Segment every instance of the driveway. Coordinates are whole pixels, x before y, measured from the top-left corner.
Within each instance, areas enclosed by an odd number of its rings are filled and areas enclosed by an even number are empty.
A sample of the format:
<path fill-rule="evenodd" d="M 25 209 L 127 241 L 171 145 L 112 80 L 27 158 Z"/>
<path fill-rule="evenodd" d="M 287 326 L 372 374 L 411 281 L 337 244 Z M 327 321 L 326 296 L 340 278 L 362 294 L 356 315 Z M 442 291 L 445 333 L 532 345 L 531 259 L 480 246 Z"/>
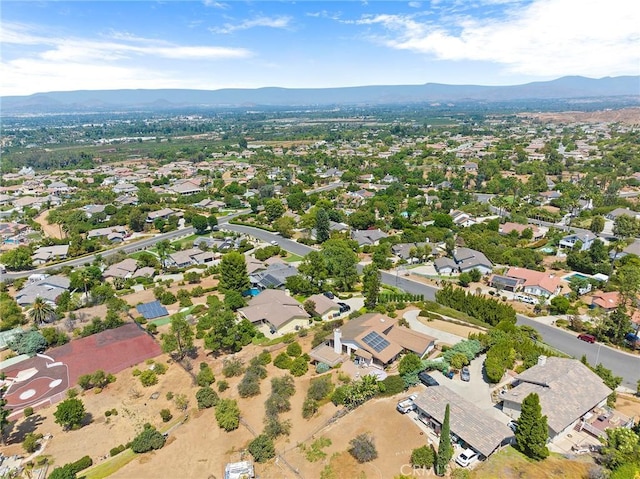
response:
<path fill-rule="evenodd" d="M 446 387 L 484 411 L 492 417 L 504 424 L 507 424 L 511 418 L 502 412 L 491 400 L 491 392 L 495 386 L 487 381 L 483 374 L 483 365 L 486 355 L 482 355 L 472 360 L 469 366 L 470 370 L 470 382 L 461 381 L 459 373 L 453 379 L 449 379 L 438 371 L 431 371 L 430 373 L 442 386 Z"/>

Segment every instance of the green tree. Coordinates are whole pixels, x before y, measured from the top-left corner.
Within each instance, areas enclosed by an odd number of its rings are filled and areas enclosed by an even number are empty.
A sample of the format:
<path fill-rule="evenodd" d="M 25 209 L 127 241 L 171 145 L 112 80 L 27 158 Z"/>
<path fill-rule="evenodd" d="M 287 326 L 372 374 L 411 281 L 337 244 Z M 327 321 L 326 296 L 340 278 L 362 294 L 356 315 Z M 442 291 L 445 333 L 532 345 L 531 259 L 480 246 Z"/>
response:
<path fill-rule="evenodd" d="M 614 221 L 613 233 L 616 236 L 623 239 L 636 237 L 640 232 L 640 223 L 634 218 L 630 216 L 626 215 L 621 215 L 616 217 Z"/>
<path fill-rule="evenodd" d="M 210 408 L 216 406 L 219 401 L 219 398 L 216 392 L 208 386 L 206 386 L 198 390 L 196 394 L 196 398 L 199 409 Z"/>
<path fill-rule="evenodd" d="M 201 215 L 194 215 L 191 219 L 191 223 L 195 230 L 197 234 L 203 234 L 207 230 L 209 225 L 208 221 L 206 217 Z"/>
<path fill-rule="evenodd" d="M 225 293 L 228 291 L 235 291 L 241 293 L 249 289 L 250 285 L 245 258 L 240 252 L 230 252 L 223 256 L 220 265 L 220 281 L 219 290 Z"/>
<path fill-rule="evenodd" d="M 4 445 L 4 431 L 9 422 L 8 418 L 11 410 L 7 408 L 7 401 L 5 397 L 6 391 L 6 386 L 1 386 L 0 389 L 0 444 Z M 5 372 L 0 372 L 0 382 L 4 381 L 6 378 Z"/>
<path fill-rule="evenodd" d="M 12 350 L 18 354 L 25 354 L 33 357 L 37 353 L 43 352 L 47 346 L 47 342 L 43 335 L 38 330 L 31 330 L 29 331 L 23 331 L 14 335 L 12 339 L 7 342 L 7 344 Z"/>
<path fill-rule="evenodd" d="M 265 434 L 259 435 L 250 442 L 248 446 L 248 449 L 251 454 L 256 462 L 261 463 L 265 462 L 274 457 L 275 457 L 275 449 L 273 441 L 270 437 Z"/>
<path fill-rule="evenodd" d="M 19 247 L 8 251 L 1 255 L 0 256 L 0 263 L 4 265 L 8 271 L 18 271 L 32 269 L 32 257 L 31 259 L 32 252 L 31 248 L 27 246 L 19 246 Z"/>
<path fill-rule="evenodd" d="M 590 231 L 597 235 L 601 233 L 604 229 L 605 224 L 605 220 L 604 217 L 598 215 L 593 217 L 590 223 L 589 228 Z"/>
<path fill-rule="evenodd" d="M 226 431 L 230 431 L 238 428 L 239 424 L 240 412 L 236 401 L 232 399 L 221 399 L 216 406 L 215 415 L 216 419 L 219 426 Z"/>
<path fill-rule="evenodd" d="M 365 299 L 364 306 L 371 311 L 377 304 L 381 286 L 381 274 L 377 267 L 373 263 L 366 265 L 363 269 L 363 278 L 362 282 L 363 286 L 363 294 Z"/>
<path fill-rule="evenodd" d="M 515 434 L 517 448 L 528 457 L 535 460 L 541 460 L 545 458 L 549 455 L 549 451 L 546 445 L 548 434 L 547 417 L 543 416 L 539 400 L 539 396 L 535 393 L 530 393 L 523 401 L 521 408 L 521 412 Z"/>
<path fill-rule="evenodd" d="M 550 313 L 555 315 L 560 314 L 566 314 L 568 310 L 571 306 L 569 299 L 563 296 L 555 296 L 550 302 Z"/>
<path fill-rule="evenodd" d="M 444 418 L 441 431 L 435 469 L 438 475 L 443 476 L 446 472 L 447 467 L 453 455 L 453 449 L 451 441 L 450 422 L 450 407 L 448 403 L 446 406 Z"/>
<path fill-rule="evenodd" d="M 167 265 L 167 259 L 170 252 L 172 248 L 169 240 L 162 240 L 156 244 L 156 248 L 160 261 L 161 269 L 164 271 Z"/>
<path fill-rule="evenodd" d="M 159 431 L 149 424 L 147 423 L 144 427 L 143 431 L 137 436 L 134 439 L 131 444 L 131 449 L 136 453 L 144 453 L 153 450 L 161 449 L 165 443 L 165 437 Z"/>
<path fill-rule="evenodd" d="M 264 205 L 264 209 L 266 214 L 269 221 L 273 222 L 284 214 L 286 210 L 284 206 L 280 200 L 276 199 L 271 199 L 266 201 Z"/>
<path fill-rule="evenodd" d="M 86 413 L 83 402 L 77 398 L 70 398 L 59 403 L 54 414 L 55 422 L 63 427 L 64 431 L 79 426 L 84 418 Z"/>
<path fill-rule="evenodd" d="M 324 283 L 328 277 L 328 266 L 324 256 L 319 251 L 310 251 L 303 259 L 298 268 L 299 273 L 310 282 L 314 293 L 322 290 Z"/>
<path fill-rule="evenodd" d="M 194 334 L 191 325 L 188 323 L 183 314 L 178 313 L 172 316 L 169 331 L 161 335 L 162 347 L 163 352 L 173 354 L 176 358 L 181 359 L 190 351 L 194 349 Z"/>
<path fill-rule="evenodd" d="M 23 448 L 27 453 L 31 454 L 38 450 L 39 445 L 39 441 L 44 436 L 41 434 L 36 434 L 31 432 L 26 434 L 22 444 Z"/>
<path fill-rule="evenodd" d="M 630 429 L 620 427 L 613 429 L 606 429 L 607 440 L 602 452 L 607 466 L 612 469 L 616 469 L 625 464 L 640 464 L 640 438 L 637 433 Z"/>
<path fill-rule="evenodd" d="M 273 229 L 277 231 L 283 238 L 292 238 L 296 224 L 294 219 L 288 216 L 283 216 L 276 219 L 272 224 Z"/>
<path fill-rule="evenodd" d="M 404 375 L 419 372 L 423 369 L 422 361 L 418 355 L 412 352 L 408 352 L 410 353 L 405 354 L 400 361 L 398 368 L 398 373 L 403 376 Z"/>
<path fill-rule="evenodd" d="M 200 364 L 200 369 L 196 377 L 196 382 L 200 387 L 204 387 L 209 386 L 215 382 L 215 379 L 213 371 L 209 365 L 204 362 Z"/>
<path fill-rule="evenodd" d="M 326 210 L 323 208 L 318 208 L 316 212 L 315 218 L 316 226 L 316 238 L 319 243 L 323 243 L 330 238 L 330 226 L 329 217 Z"/>
<path fill-rule="evenodd" d="M 350 246 L 348 242 L 341 240 L 332 239 L 325 242 L 322 247 L 322 253 L 326 260 L 328 276 L 332 278 L 337 289 L 341 291 L 350 291 L 358 280 L 359 276 L 356 267 L 358 261 L 358 257 Z"/>
<path fill-rule="evenodd" d="M 34 325 L 39 326 L 48 321 L 54 316 L 54 308 L 41 297 L 36 297 L 32 305 L 31 309 L 28 314 L 32 322 L 33 320 Z"/>

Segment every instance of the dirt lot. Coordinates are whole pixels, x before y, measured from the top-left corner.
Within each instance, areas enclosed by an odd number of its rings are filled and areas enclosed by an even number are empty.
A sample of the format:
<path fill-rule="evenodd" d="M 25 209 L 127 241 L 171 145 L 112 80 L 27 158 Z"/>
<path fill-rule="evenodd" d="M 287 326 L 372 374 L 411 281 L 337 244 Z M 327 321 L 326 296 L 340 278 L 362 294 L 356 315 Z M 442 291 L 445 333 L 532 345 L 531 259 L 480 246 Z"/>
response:
<path fill-rule="evenodd" d="M 593 111 L 589 112 L 575 111 L 551 113 L 522 113 L 517 115 L 519 116 L 538 119 L 544 122 L 558 122 L 569 123 L 582 122 L 589 123 L 616 122 L 630 124 L 638 124 L 640 121 L 640 108 L 633 107 L 616 110 Z"/>
<path fill-rule="evenodd" d="M 50 211 L 51 210 L 45 210 L 33 219 L 34 221 L 41 225 L 44 235 L 53 238 L 57 239 L 61 239 L 65 237 L 59 225 L 55 224 L 49 224 L 46 219 Z"/>

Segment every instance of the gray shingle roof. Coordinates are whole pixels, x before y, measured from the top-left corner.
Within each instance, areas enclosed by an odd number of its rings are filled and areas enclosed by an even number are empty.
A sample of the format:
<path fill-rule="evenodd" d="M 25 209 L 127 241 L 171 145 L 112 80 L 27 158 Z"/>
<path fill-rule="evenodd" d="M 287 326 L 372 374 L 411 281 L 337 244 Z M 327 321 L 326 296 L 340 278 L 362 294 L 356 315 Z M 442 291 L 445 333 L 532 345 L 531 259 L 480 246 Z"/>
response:
<path fill-rule="evenodd" d="M 464 399 L 444 386 L 431 386 L 424 392 L 419 394 L 414 402 L 418 409 L 430 416 L 441 424 L 444 420 L 446 405 L 450 404 L 450 426 L 451 432 L 460 438 L 475 450 L 487 457 L 509 438 L 513 435 L 508 427 L 490 416 L 472 403 Z"/>

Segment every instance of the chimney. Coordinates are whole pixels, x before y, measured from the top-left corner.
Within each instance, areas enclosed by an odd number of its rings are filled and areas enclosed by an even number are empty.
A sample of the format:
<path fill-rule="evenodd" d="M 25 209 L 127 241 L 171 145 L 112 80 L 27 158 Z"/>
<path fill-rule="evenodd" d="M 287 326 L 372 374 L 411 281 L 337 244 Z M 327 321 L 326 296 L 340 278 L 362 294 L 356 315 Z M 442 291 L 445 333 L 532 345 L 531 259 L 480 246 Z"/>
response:
<path fill-rule="evenodd" d="M 542 366 L 543 366 L 546 364 L 547 356 L 543 355 L 538 356 L 537 365 Z"/>
<path fill-rule="evenodd" d="M 341 332 L 339 328 L 338 328 L 334 330 L 334 352 L 337 354 L 342 354 Z"/>

